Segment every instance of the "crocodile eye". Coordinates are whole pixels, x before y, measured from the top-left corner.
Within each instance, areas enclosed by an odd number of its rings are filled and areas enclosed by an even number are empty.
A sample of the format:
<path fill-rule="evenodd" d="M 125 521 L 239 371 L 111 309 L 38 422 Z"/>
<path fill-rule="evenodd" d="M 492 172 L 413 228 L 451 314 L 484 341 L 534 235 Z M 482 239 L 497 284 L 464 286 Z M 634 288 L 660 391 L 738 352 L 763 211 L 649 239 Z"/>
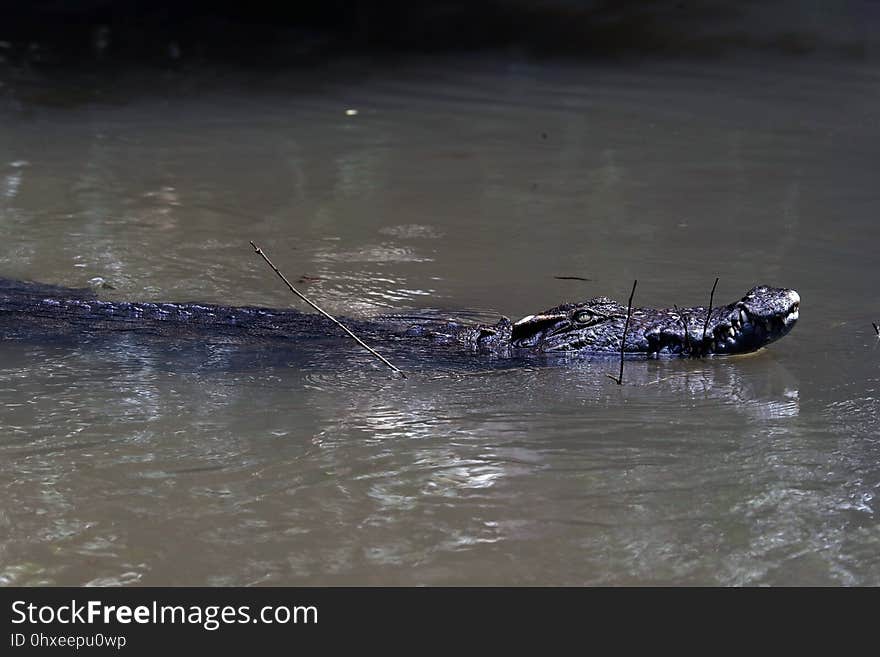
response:
<path fill-rule="evenodd" d="M 599 316 L 595 315 L 589 311 L 585 310 L 582 310 L 575 313 L 572 318 L 574 322 L 580 325 L 586 326 L 597 322 L 600 318 Z"/>

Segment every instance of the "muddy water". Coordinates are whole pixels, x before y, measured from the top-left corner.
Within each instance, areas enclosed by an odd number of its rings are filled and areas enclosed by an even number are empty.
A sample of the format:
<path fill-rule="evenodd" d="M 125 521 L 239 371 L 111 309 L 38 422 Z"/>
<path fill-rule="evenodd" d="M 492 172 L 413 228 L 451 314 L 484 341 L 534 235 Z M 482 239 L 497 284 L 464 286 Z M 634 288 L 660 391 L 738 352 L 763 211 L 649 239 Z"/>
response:
<path fill-rule="evenodd" d="M 713 279 L 721 277 L 715 299 L 729 303 L 757 283 L 794 287 L 802 296 L 801 320 L 790 336 L 755 356 L 701 361 L 629 362 L 621 388 L 604 376 L 617 365 L 586 360 L 517 366 L 487 359 L 440 360 L 404 349 L 394 355 L 411 376 L 401 382 L 346 342 L 301 353 L 246 351 L 207 345 L 173 348 L 121 338 L 103 343 L 0 342 L 0 582 L 10 584 L 880 584 L 880 397 L 877 276 L 880 73 L 871 62 L 800 60 L 578 64 L 453 58 L 399 63 L 352 61 L 318 70 L 266 73 L 201 69 L 45 79 L 30 71 L 6 71 L 0 93 L 0 276 L 80 286 L 96 278 L 105 298 L 289 305 L 292 299 L 247 247 L 255 239 L 293 280 L 333 312 L 362 317 L 393 311 L 522 316 L 565 301 L 603 294 L 625 299 L 635 277 L 643 305 L 705 305 Z"/>

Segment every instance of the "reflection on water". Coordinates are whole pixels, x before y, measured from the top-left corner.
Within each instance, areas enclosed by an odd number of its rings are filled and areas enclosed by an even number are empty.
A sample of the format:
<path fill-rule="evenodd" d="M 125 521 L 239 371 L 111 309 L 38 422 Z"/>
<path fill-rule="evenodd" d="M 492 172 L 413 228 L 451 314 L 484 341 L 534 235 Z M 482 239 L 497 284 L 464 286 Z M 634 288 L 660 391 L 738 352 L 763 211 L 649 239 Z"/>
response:
<path fill-rule="evenodd" d="M 698 581 L 709 574 L 717 552 L 697 553 L 703 532 L 727 531 L 725 523 L 775 523 L 767 505 L 792 506 L 785 517 L 798 537 L 808 523 L 846 512 L 865 513 L 849 499 L 861 493 L 852 484 L 836 502 L 825 492 L 778 487 L 793 476 L 816 478 L 797 461 L 818 456 L 806 448 L 798 429 L 798 381 L 770 355 L 704 362 L 631 362 L 626 370 L 628 384 L 620 389 L 602 379 L 609 362 L 488 369 L 464 362 L 455 370 L 422 369 L 404 383 L 367 370 L 329 370 L 316 362 L 293 370 L 276 366 L 249 368 L 227 348 L 183 355 L 126 343 L 50 350 L 40 346 L 3 358 L 2 393 L 28 399 L 30 403 L 7 402 L 3 415 L 12 434 L 2 448 L 16 475 L 12 496 L 20 503 L 5 517 L 14 530 L 6 544 L 8 582 L 77 582 L 77 571 L 65 567 L 77 554 L 108 567 L 94 569 L 92 583 L 152 582 L 177 573 L 175 544 L 197 545 L 202 556 L 196 575 L 213 583 L 356 581 L 463 581 L 488 575 L 466 570 L 469 561 L 494 560 L 511 549 L 535 560 L 549 541 L 552 559 L 532 561 L 534 572 L 521 581 Z M 711 582 L 746 583 L 770 578 L 769 556 L 759 573 L 754 563 L 711 576 Z M 59 564 L 58 570 L 21 571 L 21 559 L 34 553 Z M 249 556 L 235 573 L 215 570 L 238 550 Z M 556 569 L 558 555 L 575 549 L 577 573 Z M 738 547 L 753 556 L 766 548 L 750 539 Z M 516 562 L 501 566 L 500 576 L 515 579 Z M 696 551 L 680 564 L 673 545 Z M 398 569 L 413 562 L 424 566 L 411 576 Z M 78 389 L 77 377 L 93 382 L 87 395 Z M 88 510 L 76 503 L 82 494 L 93 500 Z M 123 520 L 127 513 L 138 518 L 137 527 Z"/>
<path fill-rule="evenodd" d="M 605 67 L 446 61 L 406 64 L 366 78 L 354 61 L 344 78 L 228 80 L 220 87 L 196 71 L 180 71 L 152 85 L 173 103 L 120 86 L 109 93 L 116 104 L 4 109 L 0 171 L 0 276 L 97 287 L 104 298 L 187 300 L 291 306 L 290 297 L 251 254 L 249 238 L 262 245 L 286 274 L 335 313 L 360 317 L 385 313 L 488 318 L 523 316 L 559 302 L 604 294 L 624 298 L 634 277 L 642 305 L 703 305 L 715 275 L 722 277 L 715 300 L 727 302 L 759 282 L 796 287 L 804 300 L 801 322 L 788 338 L 751 357 L 690 361 L 630 361 L 620 388 L 604 376 L 618 367 L 612 359 L 495 359 L 393 345 L 388 355 L 411 375 L 402 382 L 347 341 L 317 341 L 292 349 L 146 341 L 138 338 L 0 344 L 0 582 L 10 584 L 880 584 L 875 493 L 880 485 L 880 420 L 871 267 L 878 235 L 875 179 L 877 80 L 873 67 L 819 63 L 645 63 Z"/>

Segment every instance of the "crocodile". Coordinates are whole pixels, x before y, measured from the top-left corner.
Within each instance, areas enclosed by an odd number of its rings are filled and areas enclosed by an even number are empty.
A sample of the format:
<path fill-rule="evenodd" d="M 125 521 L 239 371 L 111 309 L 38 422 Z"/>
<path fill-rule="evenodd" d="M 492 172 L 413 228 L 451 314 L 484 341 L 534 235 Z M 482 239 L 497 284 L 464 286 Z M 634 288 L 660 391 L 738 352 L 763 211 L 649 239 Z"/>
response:
<path fill-rule="evenodd" d="M 492 324 L 388 315 L 369 320 L 342 319 L 355 333 L 374 342 L 409 342 L 499 356 L 538 354 L 620 354 L 649 357 L 699 357 L 753 352 L 786 335 L 799 318 L 800 296 L 793 290 L 760 285 L 753 288 L 738 301 L 713 308 L 629 308 L 607 297 L 597 297 L 578 303 L 566 303 L 514 321 L 504 317 Z M 93 336 L 124 333 L 179 339 L 240 343 L 281 342 L 343 336 L 338 327 L 322 316 L 292 310 L 190 303 L 125 302 L 100 300 L 90 288 L 74 288 L 0 279 L 0 339 L 19 339 L 40 336 Z"/>

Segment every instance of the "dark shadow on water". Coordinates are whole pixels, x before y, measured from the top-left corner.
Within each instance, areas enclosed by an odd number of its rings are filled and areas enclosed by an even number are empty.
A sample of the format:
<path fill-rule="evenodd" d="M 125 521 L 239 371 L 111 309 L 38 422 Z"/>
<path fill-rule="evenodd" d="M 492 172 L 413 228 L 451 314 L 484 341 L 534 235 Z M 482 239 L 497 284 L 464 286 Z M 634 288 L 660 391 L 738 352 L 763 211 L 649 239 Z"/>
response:
<path fill-rule="evenodd" d="M 503 49 L 543 56 L 604 57 L 626 55 L 690 55 L 714 57 L 730 51 L 749 50 L 800 55 L 827 51 L 848 56 L 864 56 L 873 41 L 871 30 L 880 15 L 870 2 L 833 2 L 824 10 L 788 0 L 749 4 L 715 1 L 694 3 L 677 0 L 628 0 L 614 3 L 601 0 L 552 0 L 538 3 L 521 0 L 434 0 L 416 3 L 376 0 L 280 3 L 189 0 L 175 3 L 128 0 L 102 0 L 11 2 L 0 3 L 4 18 L 0 34 L 6 49 L 5 59 L 24 65 L 51 68 L 75 65 L 100 66 L 137 63 L 173 68 L 197 62 L 215 62 L 268 70 L 301 65 L 343 54 L 468 52 Z"/>

